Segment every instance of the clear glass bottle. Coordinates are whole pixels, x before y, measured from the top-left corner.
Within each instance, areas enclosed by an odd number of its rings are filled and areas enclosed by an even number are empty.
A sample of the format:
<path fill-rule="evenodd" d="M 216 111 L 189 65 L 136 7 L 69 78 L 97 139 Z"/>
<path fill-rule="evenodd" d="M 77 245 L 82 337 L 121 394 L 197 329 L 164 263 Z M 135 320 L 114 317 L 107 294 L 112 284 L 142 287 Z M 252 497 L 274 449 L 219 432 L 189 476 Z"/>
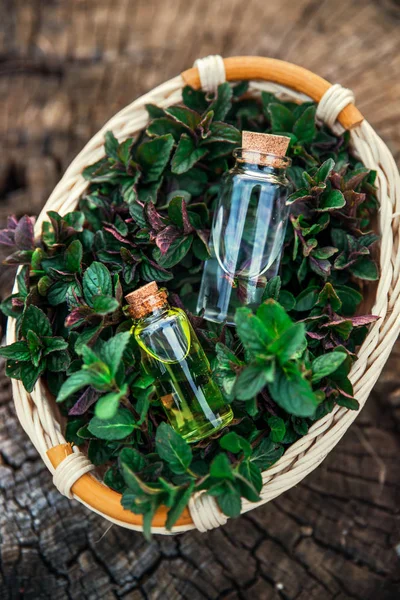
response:
<path fill-rule="evenodd" d="M 259 306 L 268 279 L 277 274 L 281 258 L 289 209 L 286 204 L 289 182 L 286 176 L 286 168 L 292 163 L 289 158 L 241 148 L 233 152 L 236 159 L 236 165 L 225 175 L 214 216 L 210 239 L 210 248 L 211 257 L 205 264 L 197 307 L 197 311 L 210 321 L 233 323 L 236 307 L 247 305 Z"/>
<path fill-rule="evenodd" d="M 153 282 L 127 295 L 126 299 L 129 304 L 129 311 L 135 322 L 131 331 L 140 347 L 143 366 L 146 372 L 154 377 L 158 397 L 173 428 L 188 442 L 196 442 L 214 433 L 229 423 L 233 417 L 232 409 L 227 405 L 217 384 L 213 381 L 209 362 L 191 325 L 185 312 L 168 304 L 166 289 L 158 289 L 157 283 Z"/>

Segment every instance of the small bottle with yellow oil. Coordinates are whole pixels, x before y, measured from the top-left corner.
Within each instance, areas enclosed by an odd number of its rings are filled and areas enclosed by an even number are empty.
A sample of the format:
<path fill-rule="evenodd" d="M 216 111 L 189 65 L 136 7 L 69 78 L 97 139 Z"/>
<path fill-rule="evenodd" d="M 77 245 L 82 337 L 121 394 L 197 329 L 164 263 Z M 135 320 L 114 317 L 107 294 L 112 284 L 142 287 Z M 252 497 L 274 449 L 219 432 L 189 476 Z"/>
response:
<path fill-rule="evenodd" d="M 192 327 L 183 309 L 170 306 L 167 300 L 167 290 L 158 288 L 156 282 L 152 282 L 125 296 L 129 306 L 129 312 L 134 321 L 131 332 L 140 346 L 142 362 L 145 371 L 154 377 L 157 394 L 172 427 L 188 442 L 196 442 L 213 434 L 231 422 L 233 415 L 231 408 L 226 404 L 218 386 L 213 380 L 208 360 Z"/>

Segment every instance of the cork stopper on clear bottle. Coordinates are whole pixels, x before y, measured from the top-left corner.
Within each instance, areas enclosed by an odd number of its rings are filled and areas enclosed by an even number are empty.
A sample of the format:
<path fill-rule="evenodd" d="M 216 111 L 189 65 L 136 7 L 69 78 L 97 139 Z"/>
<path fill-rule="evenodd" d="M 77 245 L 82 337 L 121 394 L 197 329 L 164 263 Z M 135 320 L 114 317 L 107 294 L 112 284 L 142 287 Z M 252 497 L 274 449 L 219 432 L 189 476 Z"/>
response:
<path fill-rule="evenodd" d="M 125 298 L 128 304 L 128 310 L 131 317 L 135 319 L 139 319 L 163 307 L 167 304 L 167 291 L 163 288 L 159 289 L 157 283 L 153 281 L 126 295 Z"/>
<path fill-rule="evenodd" d="M 263 166 L 270 166 L 274 168 L 286 168 L 291 161 L 285 155 L 289 146 L 290 138 L 284 136 L 258 132 L 242 131 L 242 147 L 234 153 L 236 157 L 246 162 Z"/>

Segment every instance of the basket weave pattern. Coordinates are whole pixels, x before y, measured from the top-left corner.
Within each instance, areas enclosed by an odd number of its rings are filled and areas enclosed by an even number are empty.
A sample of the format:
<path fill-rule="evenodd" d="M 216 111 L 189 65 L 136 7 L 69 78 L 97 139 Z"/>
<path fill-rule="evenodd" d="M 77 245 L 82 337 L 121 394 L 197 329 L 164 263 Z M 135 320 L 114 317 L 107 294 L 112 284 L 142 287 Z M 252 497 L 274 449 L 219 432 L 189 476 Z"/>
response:
<path fill-rule="evenodd" d="M 355 394 L 362 408 L 386 361 L 399 333 L 400 325 L 400 177 L 392 155 L 384 143 L 365 120 L 360 120 L 351 131 L 352 150 L 366 166 L 377 171 L 378 198 L 380 203 L 379 222 L 381 240 L 379 259 L 381 276 L 370 311 L 381 318 L 371 327 L 350 374 Z M 32 393 L 28 394 L 19 380 L 12 379 L 14 401 L 19 420 L 54 477 L 54 481 L 60 491 L 68 497 L 73 497 L 111 521 L 134 530 L 141 530 L 141 517 L 116 508 L 119 502 L 119 495 L 111 491 L 88 474 L 94 467 L 81 452 L 72 453 L 67 447 L 54 398 L 50 396 L 41 380 L 37 383 Z M 89 142 L 71 164 L 49 198 L 35 225 L 35 234 L 39 235 L 48 210 L 52 210 L 64 214 L 74 210 L 87 185 L 81 174 L 83 168 L 104 156 L 104 133 L 111 129 L 120 142 L 146 128 L 149 118 L 144 104 L 152 103 L 164 108 L 182 102 L 182 88 L 190 79 L 186 72 L 157 87 L 116 114 Z M 319 465 L 341 438 L 357 416 L 357 412 L 338 407 L 312 426 L 307 434 L 287 450 L 280 460 L 263 474 L 263 487 L 259 504 L 243 500 L 242 513 L 250 510 L 261 504 L 269 501 L 295 485 Z M 337 85 L 318 91 L 307 81 L 302 86 L 295 84 L 296 91 L 291 88 L 291 70 L 301 69 L 281 62 L 282 77 L 265 77 L 264 73 L 250 83 L 249 91 L 256 96 L 263 90 L 285 95 L 296 100 L 319 100 L 317 117 L 337 132 L 342 128 L 336 119 L 342 110 L 354 100 L 351 92 Z M 174 533 L 196 528 L 205 531 L 226 523 L 226 517 L 222 515 L 214 499 L 204 493 L 192 497 L 189 508 L 173 529 Z M 203 88 L 211 91 L 226 78 L 224 63 L 220 57 L 209 57 L 196 62 L 197 75 Z M 155 516 L 152 529 L 156 533 L 170 533 L 164 528 L 165 515 Z M 243 72 L 249 58 L 227 59 L 225 64 L 237 62 L 242 70 L 239 78 L 248 78 Z M 10 320 L 7 335 L 8 345 L 16 341 L 15 321 Z M 93 496 L 80 494 L 84 481 L 93 491 Z M 52 450 L 65 449 L 64 455 L 55 459 Z M 266 68 L 268 59 L 253 59 L 258 63 L 265 60 Z M 312 77 L 317 77 L 305 71 L 300 70 Z M 269 61 L 274 64 L 282 61 Z"/>

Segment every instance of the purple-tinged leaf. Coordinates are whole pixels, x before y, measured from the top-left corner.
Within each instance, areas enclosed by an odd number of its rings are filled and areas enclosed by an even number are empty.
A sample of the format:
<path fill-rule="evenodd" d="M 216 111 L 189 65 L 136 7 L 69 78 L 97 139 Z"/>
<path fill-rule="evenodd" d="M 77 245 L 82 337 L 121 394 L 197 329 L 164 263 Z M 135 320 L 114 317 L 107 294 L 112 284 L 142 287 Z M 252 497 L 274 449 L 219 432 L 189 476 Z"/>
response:
<path fill-rule="evenodd" d="M 349 317 L 343 318 L 339 317 L 331 321 L 329 325 L 338 325 L 344 322 L 350 321 L 354 327 L 366 326 L 377 321 L 381 317 L 373 315 L 364 315 L 360 316 Z"/>
<path fill-rule="evenodd" d="M 90 387 L 88 387 L 79 398 L 74 405 L 70 410 L 68 414 L 71 416 L 77 416 L 85 414 L 90 407 L 96 402 L 100 395 L 97 391 Z"/>
<path fill-rule="evenodd" d="M 125 237 L 118 232 L 114 225 L 110 224 L 107 225 L 103 225 L 103 230 L 108 232 L 109 233 L 116 239 L 122 243 L 127 244 L 133 247 L 137 246 L 130 240 L 126 237 Z"/>
<path fill-rule="evenodd" d="M 156 209 L 154 203 L 150 201 L 145 205 L 145 212 L 149 223 L 152 229 L 156 231 L 156 232 L 160 231 L 165 228 L 166 223 Z"/>
<path fill-rule="evenodd" d="M 161 231 L 157 235 L 155 239 L 156 244 L 160 250 L 162 255 L 166 254 L 172 243 L 175 240 L 181 235 L 181 232 L 172 225 L 166 227 Z"/>
<path fill-rule="evenodd" d="M 73 309 L 68 315 L 65 321 L 65 326 L 68 328 L 73 328 L 78 326 L 84 322 L 88 317 L 89 317 L 96 313 L 88 306 L 84 305 Z"/>
<path fill-rule="evenodd" d="M 318 340 L 323 340 L 326 335 L 327 334 L 322 334 L 317 332 L 307 331 L 306 330 L 306 335 L 313 339 Z"/>
<path fill-rule="evenodd" d="M 30 250 L 34 248 L 34 238 L 33 219 L 25 215 L 20 220 L 15 230 L 15 245 L 21 250 Z"/>
<path fill-rule="evenodd" d="M 8 216 L 7 219 L 7 228 L 13 230 L 15 230 L 18 224 L 18 219 L 14 216 Z"/>
<path fill-rule="evenodd" d="M 10 229 L 2 229 L 4 230 L 0 230 L 0 245 L 11 247 L 15 246 L 15 231 Z"/>
<path fill-rule="evenodd" d="M 188 214 L 186 202 L 182 199 L 182 213 L 183 231 L 185 235 L 187 235 L 192 232 L 194 231 L 194 229 L 190 222 Z"/>

